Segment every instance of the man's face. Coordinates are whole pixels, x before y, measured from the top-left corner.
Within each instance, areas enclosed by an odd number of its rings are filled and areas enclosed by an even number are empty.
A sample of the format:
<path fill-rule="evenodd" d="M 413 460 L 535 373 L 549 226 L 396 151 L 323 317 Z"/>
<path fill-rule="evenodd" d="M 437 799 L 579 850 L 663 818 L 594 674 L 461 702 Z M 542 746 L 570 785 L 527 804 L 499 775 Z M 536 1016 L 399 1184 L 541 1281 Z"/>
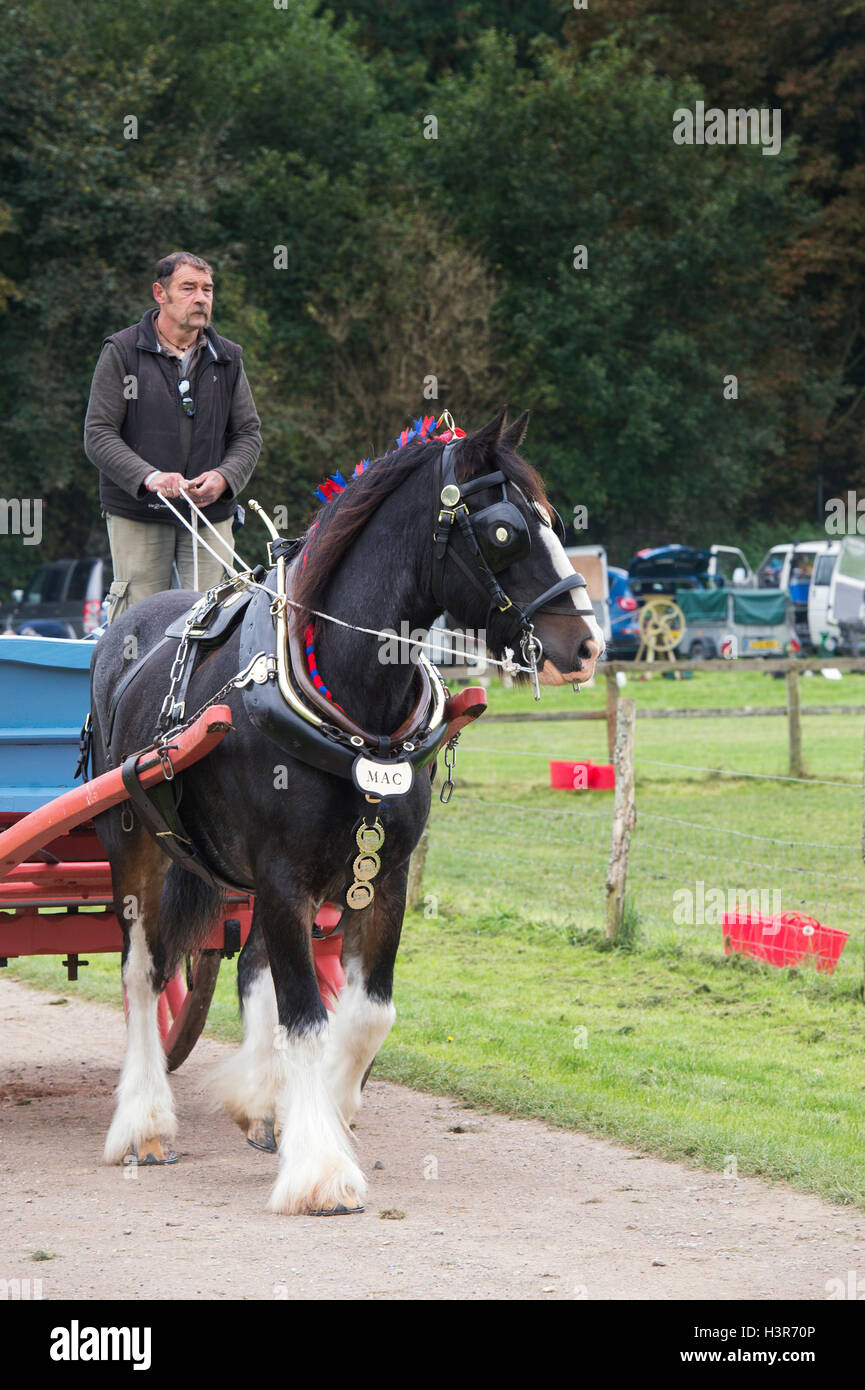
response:
<path fill-rule="evenodd" d="M 178 330 L 185 332 L 202 329 L 210 323 L 213 299 L 213 282 L 210 272 L 197 269 L 187 263 L 182 263 L 175 268 L 171 279 L 165 288 L 157 281 L 153 287 L 154 297 L 160 305 L 161 314 Z"/>

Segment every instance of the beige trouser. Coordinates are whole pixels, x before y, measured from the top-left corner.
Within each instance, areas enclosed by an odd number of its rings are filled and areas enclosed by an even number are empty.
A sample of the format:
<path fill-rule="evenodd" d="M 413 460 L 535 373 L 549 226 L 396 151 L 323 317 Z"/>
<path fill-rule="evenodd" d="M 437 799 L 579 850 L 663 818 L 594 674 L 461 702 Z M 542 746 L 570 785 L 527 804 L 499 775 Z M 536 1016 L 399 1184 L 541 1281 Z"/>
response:
<path fill-rule="evenodd" d="M 106 519 L 115 579 L 109 591 L 108 606 L 108 623 L 112 622 L 133 604 L 150 595 L 170 588 L 172 580 L 172 563 L 176 562 L 181 588 L 193 589 L 193 538 L 187 530 L 172 525 L 138 521 L 107 514 Z M 203 546 L 198 545 L 198 590 L 204 591 L 220 582 L 225 576 L 225 570 Z M 213 524 L 229 547 L 233 545 L 232 520 Z M 200 523 L 201 536 L 218 554 L 223 550 L 220 542 L 207 527 Z"/>

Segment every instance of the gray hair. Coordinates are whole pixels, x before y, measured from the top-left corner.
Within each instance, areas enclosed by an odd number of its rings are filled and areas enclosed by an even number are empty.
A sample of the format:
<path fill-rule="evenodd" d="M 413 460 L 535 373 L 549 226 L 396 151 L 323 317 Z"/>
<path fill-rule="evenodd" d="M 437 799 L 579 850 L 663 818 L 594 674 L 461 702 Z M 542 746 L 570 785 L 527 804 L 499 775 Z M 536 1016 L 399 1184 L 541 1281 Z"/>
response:
<path fill-rule="evenodd" d="M 204 259 L 184 251 L 177 251 L 163 257 L 157 262 L 155 277 L 157 281 L 166 287 L 178 266 L 184 264 L 188 264 L 198 270 L 203 270 L 212 273 L 212 268 Z"/>

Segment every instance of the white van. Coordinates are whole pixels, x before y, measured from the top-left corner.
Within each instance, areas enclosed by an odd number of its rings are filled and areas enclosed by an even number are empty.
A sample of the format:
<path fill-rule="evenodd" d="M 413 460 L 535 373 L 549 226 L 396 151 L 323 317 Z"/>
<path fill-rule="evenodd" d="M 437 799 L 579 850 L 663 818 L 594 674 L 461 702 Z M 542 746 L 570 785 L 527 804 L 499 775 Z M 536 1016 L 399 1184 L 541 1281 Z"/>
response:
<path fill-rule="evenodd" d="M 778 544 L 769 550 L 757 569 L 757 587 L 788 590 L 793 604 L 797 637 L 804 646 L 813 644 L 809 623 L 809 606 L 812 575 L 817 558 L 826 548 L 827 542 L 823 540 L 812 540 Z"/>
<path fill-rule="evenodd" d="M 838 649 L 856 656 L 865 641 L 865 539 L 849 536 L 826 544 L 836 549 L 827 598 L 827 624 L 830 634 L 837 632 Z"/>
<path fill-rule="evenodd" d="M 834 652 L 850 649 L 859 624 L 859 639 L 865 636 L 865 612 L 862 605 L 865 592 L 865 541 L 854 536 L 830 540 L 780 544 L 771 548 L 757 570 L 760 588 L 786 588 L 790 591 L 797 617 L 797 633 L 815 652 Z"/>

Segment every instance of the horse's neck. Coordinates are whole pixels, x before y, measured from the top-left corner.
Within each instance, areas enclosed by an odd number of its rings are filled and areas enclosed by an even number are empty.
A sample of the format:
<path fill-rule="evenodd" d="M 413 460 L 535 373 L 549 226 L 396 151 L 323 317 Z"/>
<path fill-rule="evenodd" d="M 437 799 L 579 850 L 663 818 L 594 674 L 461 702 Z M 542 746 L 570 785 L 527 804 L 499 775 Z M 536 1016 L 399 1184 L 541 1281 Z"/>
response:
<path fill-rule="evenodd" d="M 429 627 L 439 611 L 429 587 L 431 524 L 426 496 L 410 507 L 405 500 L 391 496 L 368 522 L 324 590 L 318 609 L 357 627 L 393 633 L 403 638 Z M 337 702 L 357 722 L 376 732 L 386 733 L 399 726 L 414 702 L 414 665 L 409 658 L 409 644 L 350 630 L 319 619 L 316 626 L 316 660 L 319 674 Z"/>

